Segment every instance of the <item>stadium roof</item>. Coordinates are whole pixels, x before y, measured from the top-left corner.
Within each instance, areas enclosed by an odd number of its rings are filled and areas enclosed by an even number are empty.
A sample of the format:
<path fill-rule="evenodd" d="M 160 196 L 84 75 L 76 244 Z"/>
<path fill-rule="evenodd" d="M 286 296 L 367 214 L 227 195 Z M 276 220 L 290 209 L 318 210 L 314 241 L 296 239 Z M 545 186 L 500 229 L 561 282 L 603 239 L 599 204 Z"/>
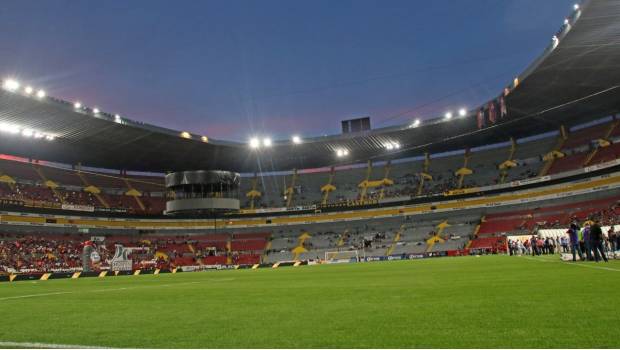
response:
<path fill-rule="evenodd" d="M 298 144 L 290 140 L 274 141 L 271 146 L 254 149 L 243 143 L 211 139 L 202 136 L 133 121 L 49 97 L 38 97 L 32 92 L 0 90 L 0 129 L 20 128 L 18 133 L 0 133 L 0 153 L 64 163 L 116 169 L 163 172 L 178 170 L 217 169 L 250 172 L 260 170 L 283 170 L 318 167 L 363 161 L 408 157 L 427 152 L 439 152 L 507 141 L 510 137 L 519 138 L 558 129 L 560 125 L 572 126 L 594 118 L 617 113 L 620 108 L 620 26 L 620 0 L 590 0 L 576 6 L 574 12 L 550 42 L 549 48 L 518 77 L 518 84 L 511 84 L 509 93 L 505 98 L 508 116 L 491 127 L 478 129 L 475 110 L 462 117 L 456 115 L 448 121 L 443 118 L 423 121 L 418 127 L 410 124 L 387 127 L 361 133 L 307 138 Z M 38 132 L 55 136 L 53 141 L 34 136 Z M 348 152 L 347 156 L 337 157 L 338 150 Z M 21 136 L 25 129 L 27 137 Z"/>

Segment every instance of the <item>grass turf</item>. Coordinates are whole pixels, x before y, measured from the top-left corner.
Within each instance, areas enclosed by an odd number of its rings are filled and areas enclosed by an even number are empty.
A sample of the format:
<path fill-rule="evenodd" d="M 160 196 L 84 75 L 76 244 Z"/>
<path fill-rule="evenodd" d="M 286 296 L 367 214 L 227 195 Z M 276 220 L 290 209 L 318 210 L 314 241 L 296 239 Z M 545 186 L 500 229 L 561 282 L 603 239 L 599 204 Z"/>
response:
<path fill-rule="evenodd" d="M 510 347 L 529 348 L 620 347 L 618 328 L 620 324 L 620 261 L 612 261 L 608 264 L 578 263 L 589 267 L 560 262 L 558 256 L 533 258 L 498 256 L 484 256 L 370 263 L 173 274 L 7 283 L 0 284 L 0 341 L 33 342 L 120 347 L 207 347 L 211 348 L 320 347 L 383 348 L 408 347 Z"/>

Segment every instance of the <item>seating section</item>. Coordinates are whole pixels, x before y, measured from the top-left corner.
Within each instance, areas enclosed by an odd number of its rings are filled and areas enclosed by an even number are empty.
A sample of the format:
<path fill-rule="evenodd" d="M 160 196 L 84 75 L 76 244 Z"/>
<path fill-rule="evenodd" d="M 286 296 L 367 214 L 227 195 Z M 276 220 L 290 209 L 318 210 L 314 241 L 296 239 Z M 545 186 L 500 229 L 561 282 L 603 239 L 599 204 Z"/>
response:
<path fill-rule="evenodd" d="M 131 256 L 136 269 L 146 266 L 172 267 L 196 265 L 217 265 L 232 264 L 239 265 L 260 263 L 266 246 L 270 238 L 270 233 L 229 234 L 166 236 L 145 235 L 139 236 L 120 236 L 116 235 L 106 236 L 103 244 L 98 244 L 103 267 L 108 267 L 117 243 L 127 247 L 138 248 Z M 90 236 L 80 235 L 55 235 L 38 233 L 26 235 L 3 234 L 0 238 L 0 272 L 20 270 L 49 271 L 57 269 L 81 268 L 83 243 L 91 238 Z"/>
<path fill-rule="evenodd" d="M 59 208 L 61 204 L 81 205 L 99 208 L 109 207 L 115 209 L 120 209 L 132 214 L 162 214 L 165 208 L 163 177 L 135 177 L 127 176 L 125 181 L 120 175 L 100 174 L 89 172 L 79 172 L 69 169 L 63 169 L 45 165 L 13 160 L 0 159 L 0 176 L 7 175 L 17 183 L 13 184 L 4 183 L 0 191 L 1 198 L 24 201 L 27 206 Z M 141 195 L 138 199 L 124 194 L 131 189 L 137 189 Z M 85 190 L 90 186 L 96 186 L 101 192 L 98 196 Z M 53 190 L 46 181 L 55 183 Z M 140 206 L 141 202 L 145 209 Z"/>
<path fill-rule="evenodd" d="M 464 150 L 431 155 L 426 171 L 433 179 L 421 177 L 425 167 L 424 157 L 394 160 L 388 166 L 387 162 L 378 162 L 372 165 L 370 173 L 366 164 L 338 167 L 332 176 L 328 168 L 310 172 L 301 170 L 295 180 L 294 193 L 290 204 L 294 206 L 321 204 L 324 195 L 321 191 L 331 177 L 334 190 L 329 193 L 328 205 L 357 205 L 361 199 L 362 190 L 359 186 L 364 180 L 379 181 L 387 177 L 393 184 L 367 188 L 364 199 L 373 201 L 381 198 L 417 196 L 419 189 L 421 195 L 438 194 L 459 188 L 478 187 L 535 177 L 543 167 L 542 157 L 556 147 L 557 136 L 551 136 L 531 141 L 518 141 L 514 154 L 506 143 L 500 147 L 488 146 L 470 150 L 466 162 Z M 6 175 L 3 181 L 8 182 L 0 190 L 0 198 L 22 200 L 26 206 L 40 206 L 54 208 L 67 204 L 87 206 L 99 209 L 110 209 L 131 214 L 162 214 L 165 208 L 163 176 L 129 175 L 123 172 L 109 173 L 63 168 L 44 162 L 31 161 L 3 155 L 0 159 L 0 176 Z M 620 140 L 615 140 L 620 134 L 620 128 L 611 121 L 575 131 L 569 134 L 561 149 L 565 156 L 554 161 L 549 169 L 548 174 L 555 174 L 581 168 L 586 162 L 590 165 L 617 159 L 620 155 Z M 280 207 L 288 205 L 283 192 L 293 183 L 293 175 L 273 175 L 265 174 L 257 177 L 256 188 L 262 195 L 254 201 L 255 208 Z M 254 180 L 244 177 L 240 190 L 242 208 L 250 207 L 250 199 L 245 196 L 253 187 Z M 612 144 L 593 152 L 595 145 L 592 141 L 606 137 Z M 516 166 L 503 172 L 497 168 L 511 155 Z M 462 177 L 455 173 L 465 165 L 473 173 Z"/>
<path fill-rule="evenodd" d="M 572 170 L 578 169 L 583 166 L 587 156 L 587 153 L 575 153 L 577 154 L 568 155 L 562 158 L 556 159 L 549 170 L 549 174 L 556 174 Z"/>
<path fill-rule="evenodd" d="M 618 126 L 609 123 L 602 124 L 582 129 L 573 132 L 569 134 L 562 147 L 562 151 L 566 156 L 555 160 L 549 170 L 548 174 L 556 174 L 572 170 L 575 170 L 587 165 L 596 164 L 606 161 L 610 161 L 618 158 L 616 154 L 620 155 L 617 145 L 614 144 L 609 147 L 599 148 L 592 158 L 588 162 L 588 155 L 597 147 L 595 141 L 599 139 L 609 138 L 618 133 Z"/>
<path fill-rule="evenodd" d="M 602 216 L 604 221 L 612 220 L 619 210 L 616 204 L 620 199 L 619 197 L 606 198 L 531 209 L 527 210 L 516 211 L 487 215 L 482 223 L 478 232 L 478 237 L 483 237 L 496 236 L 504 234 L 533 234 L 537 229 L 556 228 L 567 227 L 573 219 L 584 220 L 593 215 Z"/>
<path fill-rule="evenodd" d="M 438 226 L 444 221 L 430 221 L 408 222 L 393 221 L 389 222 L 371 221 L 357 223 L 332 223 L 328 225 L 307 225 L 307 229 L 298 232 L 284 231 L 273 234 L 270 247 L 265 256 L 267 262 L 315 259 L 325 259 L 325 252 L 331 252 L 333 256 L 341 256 L 333 252 L 345 252 L 358 251 L 358 256 L 377 256 L 414 254 L 462 249 L 470 238 L 480 216 L 465 216 L 452 223 L 446 222 L 448 226 L 439 230 Z M 427 240 L 436 235 L 442 239 L 444 243 L 427 244 Z M 351 253 L 342 253 L 341 257 L 347 257 Z"/>

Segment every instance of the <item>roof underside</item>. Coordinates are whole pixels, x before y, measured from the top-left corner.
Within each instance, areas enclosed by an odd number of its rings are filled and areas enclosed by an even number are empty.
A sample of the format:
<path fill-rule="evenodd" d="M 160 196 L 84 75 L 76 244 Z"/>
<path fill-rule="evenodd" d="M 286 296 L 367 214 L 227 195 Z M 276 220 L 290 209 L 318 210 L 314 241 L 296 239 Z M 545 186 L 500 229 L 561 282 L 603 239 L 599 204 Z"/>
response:
<path fill-rule="evenodd" d="M 456 119 L 449 122 L 433 121 L 416 128 L 397 126 L 354 135 L 336 135 L 305 140 L 301 145 L 276 142 L 272 148 L 254 152 L 244 144 L 220 141 L 203 142 L 198 139 L 183 139 L 176 131 L 135 123 L 119 124 L 108 118 L 95 117 L 88 113 L 75 111 L 72 106 L 50 99 L 43 101 L 0 90 L 0 123 L 11 123 L 57 135 L 54 141 L 27 139 L 17 135 L 3 134 L 0 138 L 0 152 L 29 158 L 107 168 L 158 172 L 205 169 L 218 169 L 244 172 L 263 171 L 319 167 L 339 164 L 334 154 L 336 149 L 345 148 L 351 151 L 346 162 L 409 157 L 427 152 L 440 152 L 506 141 L 511 137 L 518 138 L 555 130 L 561 125 L 570 126 L 618 112 L 620 106 L 620 1 L 608 0 L 597 0 L 583 3 L 581 14 L 571 30 L 562 37 L 558 46 L 535 62 L 520 83 L 506 98 L 509 117 L 489 128 L 477 130 L 475 117 Z M 388 142 L 398 142 L 402 147 L 400 151 L 387 154 L 384 145 Z"/>

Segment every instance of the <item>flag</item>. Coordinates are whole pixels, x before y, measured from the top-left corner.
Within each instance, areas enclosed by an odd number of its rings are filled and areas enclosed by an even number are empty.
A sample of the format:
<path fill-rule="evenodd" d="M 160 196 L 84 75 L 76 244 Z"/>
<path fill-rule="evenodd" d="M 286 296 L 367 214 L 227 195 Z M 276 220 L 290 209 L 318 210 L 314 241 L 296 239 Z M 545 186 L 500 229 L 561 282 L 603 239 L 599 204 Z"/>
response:
<path fill-rule="evenodd" d="M 500 96 L 500 118 L 502 118 L 506 116 L 507 114 L 507 109 L 504 96 Z"/>
<path fill-rule="evenodd" d="M 496 121 L 496 114 L 494 101 L 490 101 L 488 104 L 488 117 L 489 123 L 494 124 Z"/>
<path fill-rule="evenodd" d="M 481 107 L 477 113 L 477 123 L 478 129 L 481 129 L 485 127 L 485 124 L 484 111 Z"/>

